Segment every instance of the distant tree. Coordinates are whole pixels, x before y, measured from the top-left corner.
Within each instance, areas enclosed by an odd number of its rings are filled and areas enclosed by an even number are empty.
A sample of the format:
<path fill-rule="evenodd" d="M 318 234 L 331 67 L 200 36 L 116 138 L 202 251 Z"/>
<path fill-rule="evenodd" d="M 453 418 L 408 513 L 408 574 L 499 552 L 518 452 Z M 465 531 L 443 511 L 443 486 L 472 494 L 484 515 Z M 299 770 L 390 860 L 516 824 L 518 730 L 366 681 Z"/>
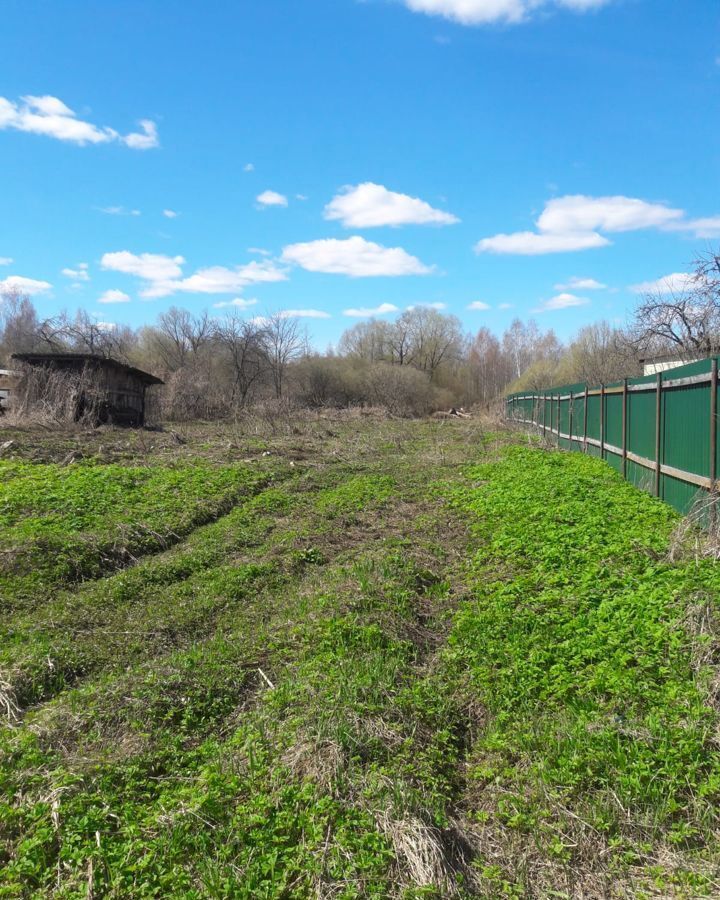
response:
<path fill-rule="evenodd" d="M 264 326 L 256 321 L 240 319 L 236 314 L 214 325 L 214 335 L 217 342 L 227 355 L 232 373 L 232 404 L 245 405 L 251 390 L 260 380 L 269 367 L 268 356 L 266 350 L 266 336 Z"/>
<path fill-rule="evenodd" d="M 35 349 L 37 345 L 40 325 L 36 311 L 29 297 L 16 288 L 10 288 L 3 291 L 0 295 L 0 351 L 7 365 L 12 353 L 29 352 Z"/>
<path fill-rule="evenodd" d="M 694 267 L 685 282 L 677 286 L 669 284 L 664 287 L 643 294 L 630 329 L 631 339 L 636 347 L 644 353 L 669 351 L 673 352 L 710 353 L 720 343 L 720 253 L 710 253 L 695 261 Z"/>
<path fill-rule="evenodd" d="M 213 329 L 206 311 L 196 317 L 187 311 L 176 307 L 172 307 L 158 317 L 157 325 L 150 331 L 149 338 L 155 352 L 166 369 L 173 371 L 184 368 L 192 361 L 196 360 L 201 350 L 209 344 Z"/>
<path fill-rule="evenodd" d="M 275 397 L 279 400 L 282 396 L 288 366 L 302 355 L 305 342 L 304 335 L 296 318 L 289 317 L 281 313 L 275 313 L 266 318 L 263 323 L 263 341 L 274 388 Z"/>
<path fill-rule="evenodd" d="M 606 383 L 638 374 L 637 354 L 622 330 L 612 327 L 606 320 L 582 327 L 570 343 L 557 368 L 556 377 L 559 382 L 584 382 L 590 384 Z"/>

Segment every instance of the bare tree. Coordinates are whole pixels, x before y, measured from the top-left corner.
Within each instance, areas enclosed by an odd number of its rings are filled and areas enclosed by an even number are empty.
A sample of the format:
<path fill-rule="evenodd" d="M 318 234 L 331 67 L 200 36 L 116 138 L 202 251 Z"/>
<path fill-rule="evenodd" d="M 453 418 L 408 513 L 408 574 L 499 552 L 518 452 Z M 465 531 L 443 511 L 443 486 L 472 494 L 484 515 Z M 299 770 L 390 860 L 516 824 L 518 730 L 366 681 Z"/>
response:
<path fill-rule="evenodd" d="M 240 407 L 245 405 L 250 391 L 268 369 L 268 359 L 265 345 L 267 340 L 264 327 L 257 322 L 240 319 L 236 314 L 215 325 L 214 336 L 218 343 L 226 352 L 229 358 L 233 375 L 232 392 L 232 404 L 239 401 Z"/>
<path fill-rule="evenodd" d="M 677 285 L 669 282 L 663 287 L 644 294 L 636 311 L 631 328 L 631 339 L 636 347 L 643 352 L 672 352 L 696 354 L 707 354 L 716 349 L 720 340 L 720 254 L 711 253 L 696 260 L 692 271 L 684 282 Z"/>
<path fill-rule="evenodd" d="M 185 310 L 172 307 L 159 316 L 157 325 L 151 332 L 151 342 L 166 368 L 173 371 L 183 368 L 192 360 L 197 357 L 202 348 L 206 346 L 212 335 L 212 326 L 206 311 L 196 317 Z"/>
<path fill-rule="evenodd" d="M 280 312 L 270 315 L 264 320 L 263 337 L 265 349 L 273 383 L 276 398 L 281 399 L 288 366 L 301 355 L 305 342 L 298 320 Z"/>

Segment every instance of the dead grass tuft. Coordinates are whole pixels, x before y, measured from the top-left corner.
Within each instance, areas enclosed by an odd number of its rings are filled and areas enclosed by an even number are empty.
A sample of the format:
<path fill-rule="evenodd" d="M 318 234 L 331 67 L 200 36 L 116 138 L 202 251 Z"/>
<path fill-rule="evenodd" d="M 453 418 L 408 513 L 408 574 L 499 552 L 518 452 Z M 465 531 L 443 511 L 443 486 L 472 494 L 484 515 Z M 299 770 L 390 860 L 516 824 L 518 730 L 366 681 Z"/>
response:
<path fill-rule="evenodd" d="M 720 560 L 720 496 L 717 492 L 708 493 L 700 491 L 689 512 L 678 524 L 674 530 L 669 543 L 668 558 L 672 563 L 690 559 L 705 559 Z"/>
<path fill-rule="evenodd" d="M 424 888 L 433 888 L 442 891 L 442 896 L 451 897 L 458 895 L 461 883 L 467 888 L 472 879 L 470 864 L 472 852 L 462 833 L 454 826 L 442 830 L 415 817 L 397 818 L 387 812 L 377 816 L 377 824 L 392 845 L 396 861 L 398 881 L 403 885 Z"/>

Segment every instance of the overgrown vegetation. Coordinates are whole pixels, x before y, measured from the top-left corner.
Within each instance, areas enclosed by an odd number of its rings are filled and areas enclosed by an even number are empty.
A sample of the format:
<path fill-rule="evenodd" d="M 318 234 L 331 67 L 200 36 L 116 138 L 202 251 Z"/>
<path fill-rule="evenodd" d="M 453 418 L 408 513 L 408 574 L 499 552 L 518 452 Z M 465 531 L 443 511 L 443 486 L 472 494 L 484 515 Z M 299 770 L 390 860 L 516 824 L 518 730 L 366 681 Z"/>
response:
<path fill-rule="evenodd" d="M 58 580 L 52 594 L 6 594 L 0 658 L 0 897 L 268 897 L 473 897 L 718 896 L 717 794 L 720 784 L 716 700 L 717 563 L 708 558 L 667 556 L 676 514 L 628 485 L 596 459 L 519 446 L 512 435 L 484 431 L 473 421 L 426 423 L 327 420 L 270 437 L 188 431 L 176 453 L 160 451 L 150 467 L 126 445 L 107 462 L 109 437 L 94 462 L 66 467 L 17 460 L 7 464 L 1 539 L 15 542 L 22 527 L 69 542 L 110 535 L 119 522 L 152 520 L 158 534 L 174 533 L 173 546 L 141 545 L 111 569 Z M 214 490 L 212 510 L 197 501 Z M 228 464 L 230 452 L 246 462 Z"/>

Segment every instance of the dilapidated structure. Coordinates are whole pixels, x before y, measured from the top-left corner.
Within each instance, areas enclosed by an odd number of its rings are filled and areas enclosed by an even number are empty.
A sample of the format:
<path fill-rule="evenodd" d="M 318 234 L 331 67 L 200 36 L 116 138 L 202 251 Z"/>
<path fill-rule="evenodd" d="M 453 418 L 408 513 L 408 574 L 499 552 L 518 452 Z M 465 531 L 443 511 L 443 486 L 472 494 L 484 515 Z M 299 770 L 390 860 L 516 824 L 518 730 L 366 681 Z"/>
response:
<path fill-rule="evenodd" d="M 0 415 L 4 413 L 7 409 L 9 404 L 11 394 L 16 391 L 21 378 L 21 373 L 12 370 L 4 369 L 0 369 Z"/>
<path fill-rule="evenodd" d="M 57 352 L 53 353 L 16 353 L 11 358 L 24 366 L 16 389 L 20 395 L 25 389 L 28 400 L 32 400 L 32 395 L 41 396 L 51 382 L 60 382 L 71 417 L 76 421 L 86 418 L 97 424 L 106 423 L 135 426 L 145 425 L 146 392 L 149 387 L 163 384 L 162 380 L 148 373 L 110 358 L 84 353 Z M 57 383 L 53 387 L 57 394 Z"/>

